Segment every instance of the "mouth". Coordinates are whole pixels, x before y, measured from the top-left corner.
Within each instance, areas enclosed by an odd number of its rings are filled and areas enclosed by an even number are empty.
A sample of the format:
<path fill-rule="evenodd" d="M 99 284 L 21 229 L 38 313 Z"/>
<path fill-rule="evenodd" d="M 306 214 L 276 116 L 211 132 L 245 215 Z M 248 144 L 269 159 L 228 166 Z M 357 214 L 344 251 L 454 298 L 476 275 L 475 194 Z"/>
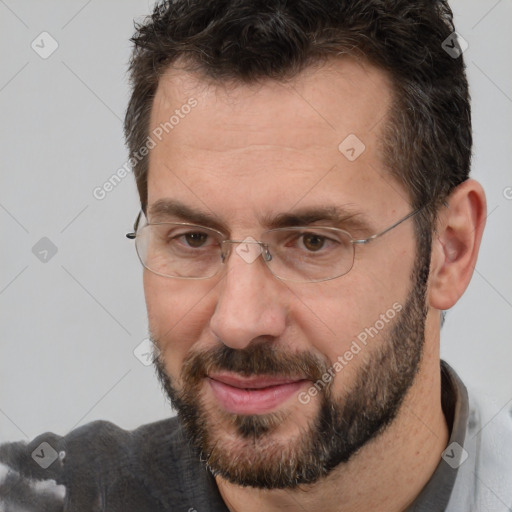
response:
<path fill-rule="evenodd" d="M 208 381 L 215 397 L 225 411 L 235 414 L 263 414 L 273 412 L 293 395 L 297 394 L 307 381 L 303 378 L 264 376 L 243 377 L 238 375 L 224 373 L 208 375 Z"/>

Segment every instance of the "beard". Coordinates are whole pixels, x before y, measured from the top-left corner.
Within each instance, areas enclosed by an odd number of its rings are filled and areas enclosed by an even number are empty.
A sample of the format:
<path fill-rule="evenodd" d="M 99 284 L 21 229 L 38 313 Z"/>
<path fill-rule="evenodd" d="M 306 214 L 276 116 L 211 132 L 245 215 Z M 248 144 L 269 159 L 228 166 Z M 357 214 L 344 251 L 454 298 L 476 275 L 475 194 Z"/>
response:
<path fill-rule="evenodd" d="M 261 338 L 242 350 L 233 349 L 222 344 L 205 351 L 192 353 L 185 359 L 181 372 L 181 390 L 175 385 L 165 369 L 163 356 L 158 353 L 158 341 L 152 338 L 155 348 L 154 365 L 163 390 L 169 398 L 191 443 L 214 476 L 219 476 L 236 485 L 270 489 L 294 488 L 302 484 L 311 484 L 328 475 L 333 469 L 350 460 L 358 450 L 383 432 L 395 419 L 419 369 L 423 350 L 427 309 L 426 294 L 429 269 L 429 251 L 420 251 L 411 276 L 411 287 L 405 305 L 380 341 L 357 370 L 355 380 L 342 396 L 333 396 L 332 379 L 319 394 L 318 412 L 295 435 L 284 438 L 278 435 L 279 427 L 288 420 L 285 412 L 255 415 L 243 415 L 227 413 L 214 405 L 207 406 L 202 399 L 207 376 L 214 371 L 227 371 L 246 376 L 258 375 L 288 377 L 302 376 L 313 383 L 319 381 L 332 365 L 308 352 L 286 353 L 270 340 Z"/>

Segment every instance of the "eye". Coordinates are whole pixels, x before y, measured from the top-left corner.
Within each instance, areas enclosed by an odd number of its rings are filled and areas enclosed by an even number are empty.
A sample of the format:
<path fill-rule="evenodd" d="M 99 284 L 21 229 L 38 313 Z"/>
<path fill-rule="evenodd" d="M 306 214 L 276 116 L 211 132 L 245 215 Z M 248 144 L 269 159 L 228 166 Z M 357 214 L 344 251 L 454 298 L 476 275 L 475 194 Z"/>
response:
<path fill-rule="evenodd" d="M 324 246 L 326 241 L 326 237 L 313 233 L 306 233 L 302 235 L 302 242 L 304 246 L 308 251 L 315 252 L 321 250 Z"/>
<path fill-rule="evenodd" d="M 297 230 L 293 229 L 289 230 L 275 231 L 279 238 L 274 242 L 278 245 L 288 250 L 295 250 L 308 255 L 319 254 L 326 255 L 339 248 L 343 241 L 339 234 L 321 228 L 313 229 Z"/>
<path fill-rule="evenodd" d="M 162 224 L 161 227 L 162 230 L 158 236 L 159 241 L 168 248 L 177 251 L 210 249 L 219 244 L 219 241 L 215 234 L 194 226 L 185 228 L 185 227 L 169 227 Z"/>
<path fill-rule="evenodd" d="M 193 248 L 197 248 L 201 247 L 205 245 L 208 239 L 208 234 L 200 232 L 191 232 L 178 236 L 178 238 L 183 238 L 188 246 Z"/>

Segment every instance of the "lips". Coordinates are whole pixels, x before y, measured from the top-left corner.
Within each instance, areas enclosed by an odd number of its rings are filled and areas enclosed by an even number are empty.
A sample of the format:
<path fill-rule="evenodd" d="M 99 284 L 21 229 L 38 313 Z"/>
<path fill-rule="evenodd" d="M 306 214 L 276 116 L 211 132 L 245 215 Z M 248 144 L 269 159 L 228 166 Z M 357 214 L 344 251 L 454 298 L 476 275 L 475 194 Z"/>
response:
<path fill-rule="evenodd" d="M 215 397 L 225 411 L 236 414 L 262 414 L 272 412 L 293 395 L 298 393 L 307 380 L 299 378 L 289 378 L 270 376 L 256 376 L 246 377 L 230 374 L 214 374 L 209 376 L 208 381 Z"/>

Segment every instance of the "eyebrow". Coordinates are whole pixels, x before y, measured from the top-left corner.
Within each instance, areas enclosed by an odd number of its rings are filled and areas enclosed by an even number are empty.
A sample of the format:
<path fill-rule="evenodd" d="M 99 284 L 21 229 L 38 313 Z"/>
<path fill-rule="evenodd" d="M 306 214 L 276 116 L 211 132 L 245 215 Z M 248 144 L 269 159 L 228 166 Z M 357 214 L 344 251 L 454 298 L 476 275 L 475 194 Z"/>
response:
<path fill-rule="evenodd" d="M 148 207 L 148 221 L 153 223 L 158 222 L 165 222 L 170 218 L 211 228 L 219 231 L 228 232 L 227 227 L 224 222 L 212 213 L 190 207 L 176 200 L 164 199 L 160 199 Z"/>
<path fill-rule="evenodd" d="M 347 205 L 343 206 L 331 206 L 313 207 L 309 208 L 307 207 L 295 210 L 291 212 L 283 213 L 273 216 L 263 216 L 262 223 L 269 229 L 299 226 L 307 226 L 314 223 L 321 222 L 330 226 L 357 231 L 367 231 L 371 230 L 371 224 L 366 215 Z"/>
<path fill-rule="evenodd" d="M 299 226 L 306 226 L 319 222 L 323 222 L 329 226 L 341 228 L 358 232 L 369 232 L 374 228 L 364 212 L 356 211 L 352 205 L 338 206 L 330 205 L 318 207 L 305 207 L 288 212 L 261 216 L 260 221 L 264 229 L 272 229 Z M 152 223 L 169 221 L 170 219 L 204 226 L 226 233 L 230 231 L 226 223 L 212 212 L 193 208 L 177 200 L 160 199 L 148 207 L 148 220 Z"/>

